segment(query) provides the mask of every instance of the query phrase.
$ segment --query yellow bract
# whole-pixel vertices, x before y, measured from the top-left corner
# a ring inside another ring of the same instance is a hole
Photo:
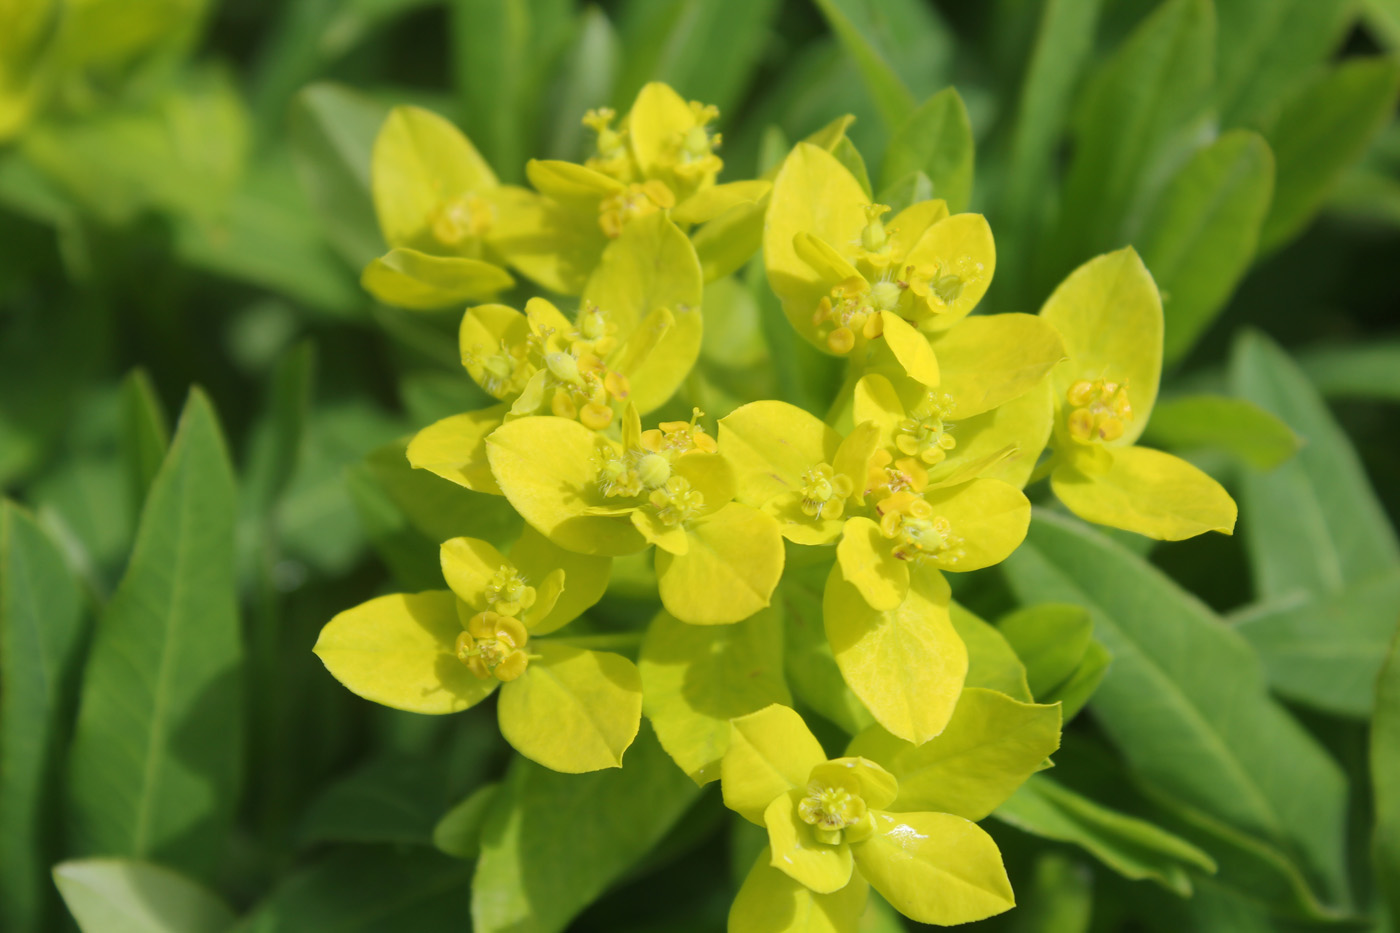
[[[777,871],[752,870],[730,918],[736,926],[766,918],[775,919],[784,906],[798,902],[822,909],[817,928],[850,930],[869,882],[900,912],[923,922],[954,924],[985,918],[1015,905],[996,844],[973,823],[948,813],[886,813],[899,794],[897,779],[879,764],[859,756],[827,760],[800,717],[784,706],[773,706],[733,720],[733,734],[721,768],[725,804],[766,827],[769,845],[759,860]],[[787,879],[802,886],[824,901],[801,897]],[[739,917],[740,904],[759,916]]]
[[[339,615],[325,626],[314,650],[334,676],[359,695],[396,708],[425,713],[449,713],[470,707],[503,686],[498,713],[502,735],[523,755],[556,771],[581,772],[619,766],[639,727],[642,688],[635,664],[622,656],[539,639],[564,625],[600,598],[607,584],[608,560],[563,553],[528,529],[516,546],[517,564],[487,542],[467,537],[449,540],[441,546],[441,566],[450,591],[380,597]],[[565,601],[570,573],[578,579],[577,594]]]
[[[1163,345],[1162,306],[1155,283],[1134,250],[1127,248],[1092,259],[1074,271],[1047,301],[1040,314],[1062,333],[1068,358],[1053,374],[1055,417],[1052,487],[1064,505],[1084,519],[1161,539],[1178,541],[1210,530],[1232,533],[1238,509],[1221,484],[1194,466],[1168,453],[1132,446],[1144,430],[1156,398]]]

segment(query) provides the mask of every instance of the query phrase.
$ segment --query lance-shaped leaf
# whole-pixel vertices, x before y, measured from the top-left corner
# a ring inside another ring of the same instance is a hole
[[[69,776],[70,824],[76,852],[161,858],[201,873],[213,867],[236,808],[243,746],[242,650],[233,580],[235,495],[233,475],[214,411],[201,391],[192,391],[169,453],[150,491],[127,572],[100,619],[85,674]]]
[[[88,859],[62,862],[53,868],[54,882],[83,933],[224,933],[234,923],[234,913],[212,892],[177,872],[156,864],[126,859]]]
[[[955,88],[949,87],[931,96],[908,116],[891,138],[882,167],[881,186],[886,187],[905,177],[921,171],[932,183],[932,195],[947,202],[950,213],[959,213],[966,209],[971,194],[974,170],[974,145],[972,131],[965,105]]]
[[[1214,449],[1228,452],[1259,472],[1271,470],[1290,458],[1300,447],[1300,439],[1283,420],[1252,402],[1241,399],[1214,395],[1194,395],[1170,399],[1156,406],[1145,434],[1147,440],[1155,445],[1178,450]]]

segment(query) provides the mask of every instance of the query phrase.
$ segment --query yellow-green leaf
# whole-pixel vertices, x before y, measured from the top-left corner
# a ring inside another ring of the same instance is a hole
[[[800,492],[804,472],[823,462],[831,463],[840,445],[840,435],[822,421],[803,409],[778,400],[760,400],[742,406],[720,419],[718,429],[719,450],[733,468],[738,483],[736,497],[742,503],[758,506],[783,493]]]
[[[845,887],[831,894],[818,894],[771,865],[772,851],[766,846],[758,857],[735,898],[729,914],[728,933],[850,933],[857,929],[867,901],[869,885],[857,874]]]
[[[455,640],[462,630],[457,613],[455,594],[445,590],[383,596],[338,614],[323,628],[313,650],[334,677],[354,693],[373,702],[412,712],[437,714],[461,711],[483,700],[498,684],[494,679],[479,679],[455,656]]]
[[[1060,332],[1069,360],[1053,372],[1057,406],[1065,403],[1065,391],[1078,380],[1106,380],[1125,385],[1134,416],[1126,423],[1124,434],[1109,446],[1129,446],[1140,436],[1148,420],[1157,395],[1162,362],[1164,325],[1161,299],[1150,273],[1132,247],[1095,257],[1074,270],[1056,289],[1039,313]]]
[[[638,734],[643,696],[640,677],[633,662],[617,654],[582,649],[545,640],[527,643],[533,657],[523,676],[502,687],[498,710],[501,734],[524,756],[555,771],[578,773],[622,766],[623,755]]]
[[[1235,502],[1218,482],[1185,460],[1150,448],[1131,447],[1112,451],[1105,472],[1082,472],[1072,464],[1062,464],[1052,472],[1051,483],[1056,496],[1073,512],[1084,520],[1139,533],[1160,540],[1183,540],[1212,530],[1231,534],[1238,514]]]
[[[486,451],[485,438],[499,427],[507,410],[505,404],[447,417],[419,431],[407,446],[407,459],[414,468],[424,469],[468,489],[501,496],[501,490],[490,470]]]
[[[875,814],[876,832],[870,838],[852,847],[861,874],[900,913],[923,924],[954,925],[982,919],[1005,911],[1015,906],[1014,896],[995,842],[983,830],[965,819],[946,813]]]
[[[825,753],[800,716],[789,707],[773,704],[753,713],[732,719],[729,745],[721,762],[722,793],[725,805],[754,823],[764,826],[764,813],[771,802],[796,787],[805,787],[812,769],[826,760]]]
[[[956,547],[933,557],[934,563],[945,569],[963,572],[991,566],[1005,559],[1024,539],[1030,520],[1030,505],[1024,494],[1014,486],[997,479],[975,479],[957,486],[927,490],[923,497],[932,507],[935,515],[946,518],[954,535],[962,540]]]
[[[386,254],[371,261],[361,274],[361,285],[377,299],[389,305],[416,310],[431,310],[490,296],[514,284],[513,278],[503,269],[489,262],[468,258],[436,256],[403,247],[396,247]]]
[[[972,316],[934,340],[933,349],[939,355],[941,378],[938,390],[952,397],[953,407],[948,415],[957,422],[999,406],[1026,393],[1057,363],[1065,357],[1064,344],[1055,328],[1044,319],[1033,315],[1014,313]]]
[[[881,612],[871,608],[858,590],[844,579],[839,568],[833,568],[826,585],[823,607],[826,634],[845,680],[879,723],[895,735],[919,745],[942,733],[957,704],[968,668],[967,650],[949,619],[947,585],[935,571],[923,571],[902,602],[893,609]]]
[[[588,514],[586,509],[616,506],[617,500],[607,500],[597,486],[594,458],[598,445],[604,442],[593,432],[574,420],[548,416],[522,418],[506,423],[487,438],[486,445],[491,470],[508,501],[528,523],[559,546],[582,553],[617,556],[643,549],[647,543],[626,517]]]
[[[720,778],[720,763],[730,742],[731,720],[771,705],[792,703],[783,673],[783,617],[777,609],[770,609],[730,626],[697,626],[684,623],[664,612],[658,614],[647,629],[638,664],[644,689],[644,709],[666,751],[698,785]]]
[[[375,141],[371,159],[372,194],[381,229],[390,247],[418,244],[423,236],[431,214],[445,202],[470,192],[486,190],[497,186],[494,174],[466,137],[450,122],[436,114],[418,107],[400,106],[391,111]]]
[[[908,562],[894,557],[892,542],[884,537],[879,526],[869,518],[858,516],[846,521],[842,538],[837,547],[839,573],[858,592],[865,603],[876,612],[894,610],[904,601],[909,590],[910,571]]]
[[[797,812],[798,802],[806,793],[805,788],[795,788],[771,801],[764,814],[771,854],[770,864],[817,894],[831,894],[845,887],[851,879],[854,865],[850,846],[844,843],[830,845],[817,841],[813,826],[800,819]]]
[[[560,629],[597,603],[607,589],[612,561],[610,557],[587,555],[560,548],[533,528],[527,525],[510,550],[510,560],[528,582],[543,581],[556,569],[564,572],[565,587],[551,609],[543,617],[526,619],[531,635],[545,635]]]
[[[930,811],[951,813],[976,822],[987,816],[1032,775],[1059,746],[1061,719],[1059,706],[1022,703],[993,690],[970,688],[964,690],[943,733],[919,746],[881,736],[881,727],[875,726],[855,738],[847,753],[871,758],[893,771],[898,781],[899,796],[889,808],[894,811]]]
[[[893,312],[883,311],[881,316],[885,341],[894,357],[909,376],[925,386],[937,386],[941,383],[939,363],[926,337]]]
[[[732,502],[714,513],[692,521],[688,529],[688,549],[683,556],[658,550],[655,564],[662,603],[670,613],[685,622],[703,625],[737,623],[769,605],[784,565],[784,543],[775,518],[742,503]]]
[[[959,294],[929,321],[925,329],[933,331],[945,330],[962,320],[979,302],[990,286],[996,266],[995,244],[990,227],[981,214],[962,213],[949,216],[931,225],[911,249],[905,263],[918,269],[962,270],[963,282]]]

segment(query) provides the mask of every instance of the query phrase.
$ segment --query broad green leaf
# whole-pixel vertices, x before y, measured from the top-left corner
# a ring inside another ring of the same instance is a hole
[[[1273,202],[1259,241],[1261,250],[1270,251],[1293,239],[1312,219],[1348,166],[1357,161],[1393,112],[1400,81],[1400,63],[1392,59],[1352,57],[1311,82],[1289,100],[1266,135],[1275,155],[1277,172]]]
[[[1096,634],[1115,659],[1092,702],[1095,718],[1134,770],[1162,796],[1250,838],[1265,841],[1302,868],[1328,899],[1344,899],[1345,782],[1339,767],[1306,731],[1268,696],[1260,663],[1245,640],[1163,575],[1121,546],[1070,521],[1043,513],[1034,522],[1026,543],[1002,566],[1021,600],[1069,602],[1085,606],[1093,617]],[[1226,883],[1240,881],[1227,870],[1221,874]]]
[[[1254,646],[1264,664],[1273,690],[1284,696],[1317,709],[1363,719],[1370,716],[1375,698],[1373,689],[1400,615],[1400,567],[1383,576],[1355,582],[1334,594],[1311,596],[1299,593],[1234,615],[1235,628]]]
[[[234,582],[234,478],[214,410],[201,390],[192,390],[170,449],[148,497],[127,571],[99,620],[85,674],[72,748],[68,785],[70,829],[75,853],[126,855],[169,860],[196,874],[210,871],[223,851],[224,836],[232,822],[242,770],[243,728],[242,650]]]
[[[1400,402],[1400,341],[1369,340],[1364,344],[1325,347],[1299,354],[1297,362],[1319,392],[1328,398],[1367,398]]]
[[[995,817],[1032,835],[1079,845],[1122,876],[1136,880],[1151,879],[1182,897],[1189,897],[1192,892],[1191,872],[1213,874],[1217,867],[1208,854],[1195,846],[1149,822],[1105,807],[1062,786],[1044,775],[1034,775],[994,813]]]
[[[981,828],[966,820],[946,813],[875,813],[875,835],[852,847],[861,875],[902,914],[921,923],[951,925],[973,921],[1004,912],[1014,906],[1014,897],[996,844]]]
[[[471,865],[424,847],[353,846],[335,849],[316,862],[287,874],[266,898],[233,929],[238,933],[304,933],[311,930],[335,930],[339,933],[400,933],[404,931],[452,929],[462,925]]]
[[[1243,526],[1257,596],[1271,600],[1299,592],[1322,595],[1389,573],[1400,565],[1400,545],[1348,439],[1304,375],[1275,344],[1262,335],[1247,332],[1235,342],[1230,377],[1234,394],[1257,404],[1286,422],[1298,435],[1303,445],[1293,460],[1268,473],[1247,473],[1241,478],[1241,502],[1249,521]]]
[[[681,769],[700,785],[720,778],[720,762],[729,744],[730,719],[751,713],[774,703],[791,705],[792,700],[783,675],[783,612],[775,606],[729,626],[698,626],[686,624],[663,612],[654,617],[646,633],[638,663],[643,685],[643,708],[663,747]]]
[[[1009,261],[1003,262],[999,293],[1011,295],[1002,305],[1017,307],[1029,304],[1027,273],[1029,253],[1041,231],[1047,204],[1046,192],[1052,190],[1056,148],[1063,136],[1073,94],[1091,53],[1102,0],[1047,0],[1043,7],[1031,57],[1018,96],[1005,177],[996,204],[998,252]]]
[[[1138,246],[1163,295],[1165,327],[1164,357],[1169,363],[1185,355],[1223,307],[1251,263],[1273,192],[1274,159],[1267,143],[1256,133],[1241,130],[1227,133],[1213,143],[1198,150],[1163,189],[1143,223]]]
[[[966,687],[978,687],[994,690],[1024,702],[1032,702],[1032,694],[1028,685],[1026,668],[1003,634],[996,628],[975,615],[954,600],[950,605],[950,615],[954,628],[967,647],[969,659]]]
[[[946,200],[949,212],[955,214],[966,210],[971,196],[974,170],[974,141],[966,108],[956,89],[949,87],[930,97],[907,117],[891,137],[880,174],[880,187],[888,187],[901,178],[921,172],[933,183],[931,196]]]
[[[1097,689],[1112,662],[1112,656],[1100,642],[1092,641],[1088,646],[1081,661],[1069,678],[1040,699],[1046,703],[1061,703],[1063,721],[1068,722],[1082,709]]]
[[[471,918],[477,933],[557,933],[621,875],[638,863],[673,826],[700,791],[673,763],[645,727],[626,757],[624,767],[583,775],[557,774],[521,758],[512,763],[485,826],[472,887]]]
[[[574,22],[569,5],[561,0],[453,0],[449,8],[454,83],[466,114],[465,125],[494,167],[509,180],[518,179],[525,158],[535,149],[533,136],[545,98],[544,83],[569,37]]]
[[[435,825],[449,801],[445,762],[425,756],[395,755],[372,760],[351,773],[329,784],[306,808],[297,827],[297,841],[302,847],[329,842],[376,842],[423,845],[433,837]]]
[[[1392,52],[1400,48],[1400,4],[1393,0],[1363,0],[1362,5],[1364,19],[1370,28]]]
[[[904,598],[888,611],[872,609],[858,588],[846,580],[839,564],[833,567],[822,599],[825,630],[843,678],[879,722],[894,735],[918,745],[942,733],[959,700],[968,667],[968,652],[949,619],[947,584],[932,570],[932,581],[916,580]]]
[[[1030,883],[1021,888],[1021,899],[1011,928],[1016,933],[1089,933],[1094,904],[1093,876],[1086,872],[1078,860],[1058,851],[1051,850],[1043,853],[1035,861]]]
[[[845,49],[859,69],[869,94],[888,127],[898,127],[915,108],[916,98],[866,31],[860,27],[869,25],[852,18],[849,11],[854,6],[847,0],[816,0],[816,5]]]
[[[1152,444],[1176,450],[1213,449],[1229,452],[1257,471],[1272,470],[1292,457],[1300,447],[1300,440],[1286,422],[1251,401],[1219,395],[1195,395],[1169,399],[1156,406],[1145,432],[1146,439]]]
[[[1279,105],[1335,52],[1355,14],[1354,5],[1344,0],[1216,0],[1219,41],[1216,60],[1217,77],[1213,96],[1223,126],[1257,125],[1271,117]]]
[[[165,413],[149,375],[143,368],[130,371],[122,385],[122,417],[123,423],[122,450],[129,474],[134,503],[138,506],[143,503],[168,448],[169,432]]]
[[[1092,637],[1093,630],[1092,621],[1087,612],[1079,606],[1053,603],[1028,606],[999,620],[997,627],[1025,665],[1028,683],[1034,696],[1043,701],[1057,687],[1069,679],[1084,658]]]
[[[371,198],[370,163],[374,140],[387,114],[386,108],[347,87],[325,81],[306,86],[292,101],[289,119],[290,143],[301,183],[318,217],[326,237],[350,268],[362,268],[380,253],[383,245]]]
[[[1007,799],[1059,746],[1061,718],[1058,707],[1019,702],[992,690],[970,688],[964,691],[944,732],[918,747],[893,737],[877,726],[858,735],[846,752],[875,760],[891,771],[899,782],[899,795],[890,809],[900,812],[917,811],[947,812],[975,821],[984,818]]]
[[[224,933],[234,924],[234,913],[212,892],[181,874],[162,866],[136,860],[96,858],[61,862],[53,868],[53,880],[83,933]]]
[[[1381,892],[1385,893],[1392,918],[1400,918],[1400,784],[1395,777],[1400,771],[1400,637],[1393,641],[1377,685],[1375,711],[1371,732],[1370,759],[1371,777],[1374,789],[1375,809],[1374,851]]]
[[[441,851],[456,858],[475,859],[480,853],[481,837],[484,826],[491,813],[491,806],[500,787],[498,783],[489,783],[478,788],[441,816],[432,831],[433,844]]]
[[[628,51],[614,98],[620,109],[624,109],[647,80],[665,81],[685,97],[717,106],[721,112],[721,124],[727,137],[729,130],[724,117],[745,91],[753,73],[762,62],[765,43],[781,5],[773,0],[671,0],[628,4],[623,22],[623,42]]]
[[[776,594],[776,601],[782,608],[784,623],[783,659],[787,681],[794,695],[804,704],[851,734],[855,734],[874,722],[869,711],[844,681],[825,633],[822,615],[822,589],[830,568],[819,565],[812,568],[794,568],[787,573]]]
[[[913,171],[891,182],[876,194],[876,202],[889,206],[895,215],[910,206],[933,198],[933,183],[923,171]]]
[[[50,830],[57,806],[58,764],[67,739],[68,723],[82,652],[84,608],[80,587],[61,550],[29,515],[8,501],[0,501],[0,863],[0,925],[17,933],[31,933],[41,930],[51,890],[43,871],[58,855]]]
[[[1123,244],[1124,223],[1134,209],[1144,182],[1169,142],[1203,107],[1213,71],[1214,17],[1209,0],[1169,0],[1155,9],[1096,71],[1077,105],[1074,122],[1075,155],[1064,184],[1058,246],[1047,275],[1050,284],[1087,257]]]

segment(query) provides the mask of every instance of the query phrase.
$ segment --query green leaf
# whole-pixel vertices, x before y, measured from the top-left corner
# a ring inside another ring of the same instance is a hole
[[[691,778],[701,785],[719,778],[719,764],[729,744],[730,720],[776,703],[790,707],[792,699],[783,676],[783,617],[780,609],[770,608],[735,624],[720,626],[698,626],[680,622],[665,612],[657,614],[647,631],[638,663],[642,679],[645,712],[665,750]]]
[[[1065,181],[1058,247],[1046,278],[1051,285],[1078,263],[1124,243],[1124,222],[1131,214],[1147,177],[1171,140],[1203,107],[1213,71],[1214,17],[1209,0],[1168,0],[1147,17],[1097,70],[1077,106],[1074,121],[1075,155]]]
[[[202,391],[191,392],[169,453],[146,501],[128,569],[99,621],[85,673],[69,771],[69,813],[74,852],[152,857],[176,863],[195,874],[210,872],[219,857],[236,807],[243,748],[242,650],[234,584],[234,478],[214,410]]]
[[[489,783],[479,787],[444,814],[435,825],[432,832],[433,844],[441,851],[456,858],[473,859],[479,856],[483,829],[500,786],[498,783]]]
[[[1388,650],[1400,611],[1400,568],[1382,577],[1356,582],[1333,595],[1311,597],[1300,593],[1238,613],[1232,618],[1238,631],[1254,646],[1265,666],[1272,688],[1285,697],[1324,711],[1365,719],[1370,716],[1375,698],[1374,686]]]
[[[933,184],[932,196],[946,200],[950,214],[966,211],[971,195],[974,171],[974,145],[971,126],[965,105],[955,88],[949,87],[933,95],[909,115],[894,133],[887,148],[881,174],[881,186],[888,186],[907,175],[922,171]]]
[[[296,832],[297,843],[303,847],[325,842],[379,842],[425,845],[433,838],[434,828],[449,802],[445,762],[442,758],[395,756],[372,760],[345,777],[330,784],[307,806]]]
[[[1335,52],[1356,12],[1350,0],[1217,0],[1218,23],[1217,74],[1213,98],[1223,126],[1256,125],[1269,117],[1285,99]]]
[[[1092,878],[1077,861],[1060,852],[1051,850],[1042,854],[1036,859],[1030,883],[1022,892],[1012,927],[1013,933],[1088,933],[1092,919],[1094,900]]]
[[[646,81],[655,80],[666,82],[686,98],[717,106],[723,115],[738,102],[762,60],[772,25],[781,5],[774,0],[646,0],[625,5],[622,44],[627,50],[626,61],[614,98],[620,109],[626,108]]]
[[[1192,895],[1191,871],[1213,874],[1217,867],[1208,854],[1184,840],[1147,821],[1106,808],[1042,775],[1034,775],[994,813],[998,819],[1031,834],[1080,846],[1119,874],[1134,880],[1151,879],[1183,898]]]
[[[324,859],[286,876],[267,898],[235,928],[236,933],[305,933],[312,930],[333,930],[339,933],[387,933],[459,929],[464,925],[466,890],[471,871],[470,865],[427,848],[356,846],[334,850]]]
[[[588,128],[582,124],[581,117],[589,109],[601,106],[610,100],[622,64],[621,43],[606,13],[594,5],[580,10],[576,34],[564,55],[554,82],[556,90],[550,121],[550,131],[542,153],[544,158],[569,160],[588,150]]]
[[[1028,684],[1026,668],[1010,644],[999,630],[954,601],[950,605],[951,618],[955,629],[968,648],[969,666],[965,686],[985,688],[998,691],[1023,702],[1032,702],[1032,694]]]
[[[1260,250],[1272,251],[1295,237],[1310,222],[1351,163],[1355,163],[1392,114],[1400,81],[1400,62],[1387,58],[1357,58],[1350,58],[1308,84],[1286,104],[1266,135],[1275,155],[1277,172],[1273,203],[1261,235]]]
[[[450,5],[450,34],[455,85],[466,116],[465,125],[472,139],[504,181],[519,180],[525,160],[534,149],[533,135],[544,98],[543,83],[567,42],[573,23],[569,4],[561,0],[454,0]]]
[[[888,127],[893,128],[901,125],[916,105],[916,98],[874,41],[870,28],[872,23],[852,17],[852,10],[860,8],[848,0],[816,0],[816,5],[847,52],[859,69],[869,94]]]
[[[1300,354],[1296,361],[1317,390],[1328,398],[1361,398],[1400,402],[1400,341],[1377,340],[1361,345],[1348,345],[1321,348]]]
[[[1198,150],[1165,187],[1144,222],[1139,248],[1162,293],[1165,327],[1164,359],[1169,363],[1185,355],[1223,307],[1251,264],[1273,192],[1273,155],[1260,135],[1243,130],[1226,133],[1213,143]]]
[[[1067,722],[1077,715],[1100,685],[1112,661],[1112,654],[1100,643],[1092,640],[1087,647],[1083,659],[1068,679],[1040,699],[1044,703],[1061,703],[1063,721]]]
[[[132,501],[139,510],[166,454],[169,442],[169,431],[166,415],[149,375],[144,369],[137,368],[131,371],[122,383],[121,396],[123,429],[122,449],[130,479],[133,494]]]
[[[281,499],[296,470],[302,449],[314,378],[316,358],[316,346],[308,340],[288,349],[278,361],[273,373],[266,414],[257,427],[246,469],[246,513],[263,516]]]
[[[1381,890],[1387,898],[1392,919],[1400,917],[1400,779],[1396,779],[1400,772],[1400,636],[1393,640],[1377,684],[1375,711],[1371,732],[1370,763],[1375,803],[1374,849]]]
[[[289,120],[290,145],[302,186],[320,221],[327,239],[352,269],[360,269],[382,252],[383,242],[375,216],[370,189],[370,157],[374,140],[389,110],[347,87],[325,82],[309,85],[293,98]]]
[[[1007,166],[997,202],[997,251],[1003,258],[994,286],[1010,292],[1012,300],[1006,305],[1017,308],[1031,303],[1023,293],[1029,284],[1022,269],[1029,266],[1030,252],[1039,238],[1056,163],[1056,149],[1063,136],[1073,95],[1092,50],[1102,0],[1045,0],[1031,57],[1017,102]]]
[[[87,859],[61,862],[52,869],[54,882],[83,933],[222,933],[232,926],[235,914],[212,892],[181,874],[159,865],[128,859]]]
[[[1241,478],[1241,505],[1248,520],[1243,526],[1257,596],[1268,601],[1299,592],[1320,595],[1335,593],[1350,585],[1386,575],[1400,565],[1400,545],[1349,441],[1311,385],[1282,351],[1262,334],[1246,333],[1237,340],[1232,357],[1230,377],[1234,394],[1255,403],[1290,425],[1304,443],[1294,460],[1266,474],[1249,472]]]
[[[1370,29],[1384,45],[1392,51],[1400,49],[1400,3],[1395,0],[1362,0],[1363,17]]]
[[[1228,452],[1256,471],[1272,470],[1292,457],[1300,447],[1300,439],[1283,420],[1251,401],[1219,395],[1195,395],[1164,400],[1154,407],[1144,437],[1151,444],[1173,450],[1213,449]]]
[[[877,725],[858,735],[846,752],[872,759],[889,769],[898,780],[899,796],[888,809],[896,812],[919,811],[947,812],[975,821],[983,819],[1006,800],[1059,747],[1061,718],[1058,707],[1019,702],[989,689],[966,688],[944,733],[918,746],[899,740]]]
[[[700,791],[672,762],[645,727],[627,755],[622,768],[579,775],[554,773],[518,757],[510,768],[485,826],[472,891],[471,916],[477,933],[554,933],[564,929],[579,912],[650,851],[681,816]]]
[[[1025,665],[1028,684],[1034,696],[1042,700],[1072,676],[1083,659],[1092,638],[1093,630],[1092,620],[1082,607],[1062,604],[1042,604],[1026,607],[999,620],[997,627]]]
[[[913,171],[889,184],[878,193],[875,200],[890,207],[893,214],[897,215],[902,210],[913,204],[933,199],[933,183],[923,171]]]
[[[8,501],[0,500],[0,864],[0,926],[18,933],[41,930],[51,891],[43,871],[59,853],[51,832],[56,811],[55,793],[60,757],[65,748],[82,649],[84,609],[80,587],[58,547],[28,514]]]
[[[1300,864],[1329,899],[1345,899],[1344,842],[1346,788],[1342,772],[1308,733],[1268,696],[1260,663],[1244,639],[1159,572],[1123,547],[1068,520],[1041,513],[1033,523],[1026,543],[1002,566],[1020,599],[1074,602],[1090,609],[1096,632],[1115,658],[1092,702],[1096,720],[1138,775],[1165,798],[1281,851],[1285,862]],[[1307,891],[1297,891],[1298,900],[1306,906]],[[1227,869],[1221,878],[1238,884]]]
[[[830,568],[830,564],[804,568],[792,568],[786,574],[776,593],[776,601],[781,605],[784,622],[784,669],[789,686],[799,701],[853,735],[875,722],[873,717],[844,681],[825,633],[822,612],[822,589]]]

